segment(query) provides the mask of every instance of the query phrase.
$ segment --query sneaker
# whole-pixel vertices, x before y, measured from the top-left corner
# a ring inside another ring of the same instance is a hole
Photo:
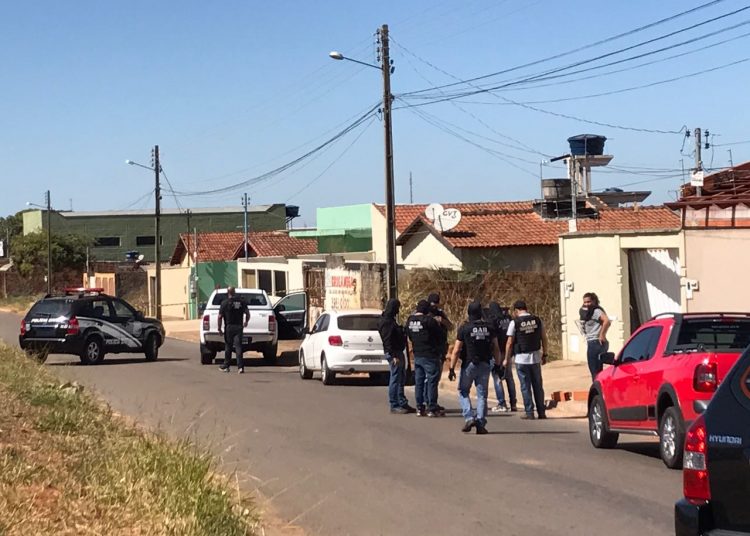
[[[416,409],[416,416],[419,417],[423,417],[427,416],[427,413],[424,406],[418,406]]]
[[[510,411],[516,413],[514,412],[518,412],[518,410],[517,406],[513,405],[512,405],[510,409]]]
[[[221,372],[228,373],[230,372],[230,367],[228,366],[223,365],[219,367],[219,369]]]
[[[487,429],[482,425],[481,424],[477,424],[476,427],[476,434],[479,435],[485,435],[489,433]]]
[[[244,374],[244,368],[239,368],[238,370],[238,374]]]
[[[437,412],[438,411],[442,413],[445,414],[446,410],[445,408],[439,405],[436,405]]]
[[[464,433],[469,433],[476,424],[477,423],[473,420],[468,420],[470,421],[465,421],[465,423],[461,430]]]
[[[523,420],[534,420],[537,418],[533,415],[535,414],[525,414],[520,417]]]
[[[491,408],[490,411],[494,413],[505,413],[510,412],[510,409],[504,404],[499,404],[496,406]]]
[[[445,416],[445,412],[441,412],[438,408],[434,410],[429,410],[427,413],[427,417],[432,418],[446,417]]]
[[[547,418],[546,414],[539,414],[537,418],[538,419],[543,419],[541,420],[547,419]]]
[[[417,412],[416,408],[413,407],[407,404],[401,408],[406,409],[408,414],[413,414]]]
[[[401,414],[401,415],[410,413],[408,409],[404,407],[397,407],[395,408],[391,408],[390,411],[391,414]]]

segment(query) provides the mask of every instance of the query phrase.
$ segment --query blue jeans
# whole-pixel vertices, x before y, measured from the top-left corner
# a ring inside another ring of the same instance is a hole
[[[426,406],[430,410],[436,410],[438,398],[438,386],[440,371],[440,360],[435,358],[415,356],[414,361],[415,371],[415,393],[417,406],[422,407]]]
[[[533,416],[536,402],[536,409],[539,416],[545,416],[546,412],[544,401],[544,394],[542,378],[541,364],[517,364],[516,365],[522,394],[524,402],[524,408],[527,415]]]
[[[398,356],[398,365],[395,366],[392,355],[386,355],[390,370],[390,376],[388,392],[389,398],[390,408],[394,409],[407,406],[408,402],[404,392],[404,388],[406,379],[405,364],[405,358],[403,352]]]
[[[502,378],[498,376],[493,372],[492,377],[494,384],[494,388],[499,405],[505,405],[506,403],[504,389],[502,385],[502,381],[505,380],[507,385],[510,407],[514,409],[517,405],[517,398],[515,382],[511,367],[506,367],[505,374]]]
[[[470,421],[474,420],[482,426],[486,425],[488,386],[491,367],[488,362],[480,362],[478,363],[470,363],[462,369],[459,382],[459,400],[465,421]],[[472,385],[476,385],[477,399],[476,417],[474,416],[470,396],[470,392]]]
[[[596,379],[597,374],[603,370],[603,364],[600,359],[600,354],[608,351],[609,343],[601,344],[598,339],[587,341],[587,359],[590,372],[592,377],[592,381]]]

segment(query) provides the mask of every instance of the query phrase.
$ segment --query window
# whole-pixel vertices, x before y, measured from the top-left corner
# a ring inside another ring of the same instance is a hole
[[[287,287],[287,276],[286,272],[282,271],[273,271],[274,279],[274,295],[282,297],[286,295]]]
[[[655,353],[662,331],[662,327],[647,327],[640,332],[624,347],[620,360],[623,363],[645,361],[651,359]]]
[[[52,318],[66,315],[69,313],[73,300],[67,299],[52,299],[37,302],[31,309],[28,315],[30,317],[41,317],[43,316]]]
[[[323,332],[327,331],[330,323],[330,317],[328,314],[324,314],[318,319],[313,329],[313,333]]]
[[[130,307],[123,302],[119,300],[113,300],[112,303],[116,317],[120,319],[125,320],[134,319],[135,313]]]
[[[120,237],[97,237],[95,240],[95,247],[118,247],[121,245],[121,241]]]
[[[380,316],[376,315],[347,315],[338,317],[337,323],[339,330],[354,331],[378,331],[378,325]]]
[[[236,296],[245,302],[249,306],[266,306],[268,302],[263,294],[259,293],[243,292],[237,291]],[[212,305],[216,306],[220,306],[223,301],[227,299],[227,292],[225,291],[216,293],[212,301]]]
[[[725,318],[685,318],[682,322],[674,350],[689,350],[701,347],[708,350],[725,351],[742,351],[750,344],[750,318]]]
[[[136,245],[139,246],[151,246],[155,245],[155,238],[154,234],[149,236],[137,236],[136,239]]]
[[[304,311],[306,308],[306,293],[299,293],[288,296],[281,301],[280,301],[277,307],[280,306],[279,310],[290,312],[295,312]]]
[[[272,285],[273,283],[272,274],[272,270],[258,270],[258,288],[263,290],[269,294],[273,294],[273,289]]]
[[[89,300],[82,303],[79,315],[95,318],[107,319],[111,319],[112,317],[108,301],[104,299],[97,299],[93,300]]]

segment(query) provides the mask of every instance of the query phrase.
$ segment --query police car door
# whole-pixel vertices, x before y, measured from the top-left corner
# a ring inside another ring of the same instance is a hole
[[[113,323],[118,332],[117,335],[120,341],[120,345],[124,351],[136,351],[142,348],[143,328],[143,323],[139,321],[136,312],[129,306],[121,300],[112,298],[111,303],[114,312]]]
[[[87,329],[91,328],[99,332],[103,336],[105,348],[109,351],[118,351],[121,344],[121,340],[118,334],[118,330],[113,323],[114,318],[114,314],[109,300],[103,297],[97,297],[87,302],[79,317],[81,327]]]

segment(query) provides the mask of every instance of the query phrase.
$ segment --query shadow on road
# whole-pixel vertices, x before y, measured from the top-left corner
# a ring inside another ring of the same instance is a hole
[[[533,430],[529,431],[489,431],[489,435],[563,435],[580,434],[580,431],[570,431],[538,430]]]
[[[617,446],[617,450],[623,450],[632,453],[646,456],[657,459],[661,459],[658,442],[651,443],[641,442],[636,443],[622,443]]]
[[[80,360],[71,360],[71,361],[47,363],[48,366],[55,367],[68,367],[83,366],[91,367],[111,365],[145,364],[149,364],[163,362],[176,362],[189,360],[186,358],[160,358],[155,361],[147,361],[143,358],[105,358],[102,362],[97,365],[85,365],[80,362]]]

